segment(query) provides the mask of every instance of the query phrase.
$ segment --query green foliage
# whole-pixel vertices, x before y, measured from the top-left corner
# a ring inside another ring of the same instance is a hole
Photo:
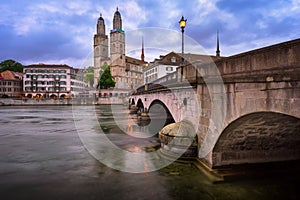
[[[94,85],[94,72],[89,72],[85,74],[84,75],[84,82],[88,83],[91,87],[92,86]]]
[[[110,71],[110,67],[107,65],[103,65],[102,67],[101,65],[100,75],[97,86],[97,88],[103,89],[107,89],[113,87],[115,87],[116,82],[114,81]]]
[[[23,65],[20,63],[10,59],[11,60],[6,60],[0,63],[0,72],[2,72],[6,70],[8,70],[16,72],[23,72]]]
[[[94,67],[93,66],[89,66],[87,69],[88,73],[94,73]]]

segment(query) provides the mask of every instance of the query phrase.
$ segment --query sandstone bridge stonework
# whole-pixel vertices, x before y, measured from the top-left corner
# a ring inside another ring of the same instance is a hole
[[[192,122],[197,131],[198,141],[198,157],[212,167],[236,164],[300,160],[300,39],[283,43],[220,59],[214,62],[195,62],[185,64],[182,69],[178,68],[176,81],[160,83],[160,87],[150,88],[148,84],[140,91],[130,97],[130,103],[150,109],[154,102],[164,105],[172,116],[176,123],[185,119]]]

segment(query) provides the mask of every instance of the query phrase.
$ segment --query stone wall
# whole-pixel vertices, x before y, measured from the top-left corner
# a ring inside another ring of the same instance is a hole
[[[221,166],[233,164],[256,163],[262,162],[283,161],[300,159],[300,137],[299,133],[300,127],[300,119],[279,113],[267,112],[262,112],[258,113],[255,113],[244,116],[231,123],[223,132],[214,148],[212,156],[213,166]]]

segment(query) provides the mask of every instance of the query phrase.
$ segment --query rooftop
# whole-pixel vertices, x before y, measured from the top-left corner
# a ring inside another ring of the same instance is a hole
[[[23,77],[22,73],[10,71],[11,70],[7,70],[5,71],[4,71],[0,73],[0,79],[5,80],[22,80],[22,75]]]
[[[57,68],[70,69],[74,69],[74,68],[65,64],[61,65],[53,64],[48,64],[40,63],[38,64],[31,64],[33,65],[24,66],[24,68]]]

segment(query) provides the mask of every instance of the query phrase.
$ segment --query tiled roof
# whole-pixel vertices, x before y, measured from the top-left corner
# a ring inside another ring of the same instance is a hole
[[[8,70],[4,71],[0,73],[0,78],[6,80],[21,80],[22,78],[22,74],[20,73],[15,72]]]
[[[145,64],[148,62],[143,62],[142,60],[134,58],[127,56],[126,57],[126,62],[129,63],[138,64],[143,65],[141,64]]]

